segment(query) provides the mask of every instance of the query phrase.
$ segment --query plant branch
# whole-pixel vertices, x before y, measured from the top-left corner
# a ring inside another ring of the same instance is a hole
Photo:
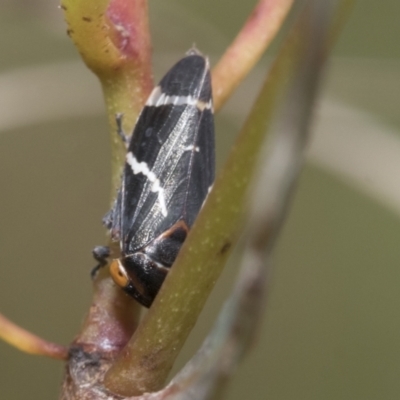
[[[98,274],[95,282],[92,303],[88,314],[86,317],[80,333],[75,340],[73,346],[79,345],[86,351],[93,351],[105,353],[116,354],[124,347],[138,326],[141,307],[136,301],[126,295],[118,288],[117,289],[109,276],[107,269],[103,268]]]
[[[68,33],[88,67],[97,75],[101,82],[106,103],[111,134],[112,152],[112,199],[114,198],[120,185],[121,170],[124,163],[126,149],[117,133],[115,117],[117,113],[124,113],[124,127],[127,132],[131,131],[134,123],[152,87],[150,31],[149,33],[147,0],[62,0],[61,4],[68,26]],[[93,302],[81,332],[73,344],[81,346],[86,350],[115,353],[119,351],[129,339],[138,324],[140,309],[136,302],[129,298],[118,288],[112,282],[107,269],[102,269],[95,278]],[[117,255],[120,247],[110,242],[111,251]]]
[[[49,342],[35,335],[12,322],[0,313],[0,338],[2,339],[11,345],[24,352],[35,355],[40,355],[58,359],[67,359],[69,349],[61,345]]]
[[[68,27],[68,34],[74,42],[87,66],[97,75],[101,82],[106,103],[109,122],[112,134],[112,198],[114,198],[119,187],[121,170],[125,157],[125,147],[116,133],[115,115],[122,112],[125,116],[123,121],[126,132],[131,132],[138,115],[153,86],[151,63],[151,46],[148,17],[147,0],[62,0],[61,4]]]
[[[110,351],[118,357],[104,377],[104,385],[106,389],[124,396],[138,395],[160,389],[223,267],[227,258],[241,231],[246,194],[262,150],[288,82],[293,75],[299,59],[297,46],[306,44],[296,36],[282,51],[279,65],[271,70],[262,92],[232,151],[227,163],[196,222],[175,263],[151,308],[136,331],[138,320],[138,306],[111,283],[106,270],[101,271],[96,279],[94,301],[81,333],[75,343],[89,350]],[[148,32],[147,3],[143,0],[110,0],[62,0],[71,36],[89,67],[98,75],[102,83],[113,133],[113,195],[120,182],[120,173],[126,151],[115,133],[114,113],[120,112],[126,113],[125,124],[131,128],[151,88],[150,57],[150,37]],[[257,61],[283,21],[293,1],[264,0],[260,2],[237,38],[213,72],[216,106],[220,107],[229,95]],[[239,348],[246,349],[249,335],[239,337]],[[259,306],[248,297],[242,310],[248,309],[248,305]],[[175,392],[169,385],[163,395],[159,392],[160,398],[167,398],[168,391]],[[125,349],[120,351],[133,333]],[[252,292],[263,293],[261,288]]]
[[[213,97],[215,109],[219,110],[235,89],[253,68],[276,35],[283,23],[295,0],[260,0],[250,16],[241,30],[213,70],[212,76],[213,82]]]
[[[226,383],[242,358],[253,342],[264,305],[265,289],[268,283],[271,255],[275,240],[282,226],[303,162],[303,157],[319,83],[328,52],[333,43],[332,38],[338,36],[338,31],[349,12],[352,1],[344,0],[331,0],[323,3],[312,1],[292,30],[289,40],[278,56],[272,68],[279,70],[291,57],[298,60],[292,64],[292,78],[285,93],[282,108],[277,114],[273,129],[272,139],[265,142],[259,158],[259,164],[248,200],[250,204],[245,232],[247,238],[236,288],[220,314],[214,328],[196,355],[174,379],[167,388],[176,392],[172,397],[166,397],[176,400],[200,400],[222,398]],[[259,101],[269,93],[269,79],[267,79],[259,97]],[[298,42],[295,37],[301,38]]]

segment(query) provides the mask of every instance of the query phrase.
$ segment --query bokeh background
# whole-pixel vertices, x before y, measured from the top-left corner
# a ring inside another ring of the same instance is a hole
[[[282,400],[377,400],[400,399],[400,322],[398,317],[400,302],[400,196],[398,190],[400,179],[400,23],[400,3],[396,0],[364,0],[358,2],[336,46],[316,113],[314,136],[295,199],[275,253],[274,273],[262,328],[252,351],[238,369],[227,394],[227,399]],[[56,0],[0,0],[0,310],[14,321],[50,340],[66,344],[70,342],[78,330],[90,302],[91,290],[89,272],[93,265],[91,248],[106,241],[100,218],[108,209],[110,194],[109,141],[101,91],[95,77],[86,69],[65,32],[66,28]],[[194,43],[215,62],[238,30],[256,1],[206,0],[152,0],[150,4],[156,81]],[[63,363],[23,354],[0,341],[0,399],[57,399],[63,371]],[[275,45],[216,119],[218,166],[222,164],[257,91],[274,50]],[[206,334],[234,279],[235,265],[231,261],[218,283],[196,328],[179,359],[178,369],[195,350]]]

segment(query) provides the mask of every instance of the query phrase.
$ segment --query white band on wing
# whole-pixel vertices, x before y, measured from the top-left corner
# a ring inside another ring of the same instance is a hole
[[[155,106],[155,107],[172,104],[177,106],[182,105],[192,105],[197,107],[201,111],[208,109],[212,110],[213,107],[211,98],[208,102],[205,102],[192,96],[169,96],[162,92],[161,87],[157,85],[153,90],[146,103],[146,106]]]
[[[160,181],[152,171],[151,172],[146,162],[138,162],[134,155],[130,151],[126,156],[126,161],[129,165],[131,167],[132,171],[135,175],[141,173],[152,183],[151,191],[158,193],[158,199],[161,209],[162,214],[163,214],[165,218],[168,214],[165,201],[164,190],[160,185]]]

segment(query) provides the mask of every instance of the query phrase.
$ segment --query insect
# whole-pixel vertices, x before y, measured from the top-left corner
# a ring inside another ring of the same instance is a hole
[[[126,160],[122,176],[122,182],[114,206],[102,221],[111,232],[111,240],[119,242],[121,257],[112,261],[110,265],[110,272],[113,279],[126,292],[146,307],[150,307],[191,228],[213,184],[215,171],[214,128],[210,70],[208,60],[196,50],[191,50],[171,68],[151,93],[138,119],[130,140],[123,134],[121,126],[121,116],[117,117],[120,134],[127,143]],[[94,249],[93,255],[104,266],[110,254],[108,248],[100,246]]]

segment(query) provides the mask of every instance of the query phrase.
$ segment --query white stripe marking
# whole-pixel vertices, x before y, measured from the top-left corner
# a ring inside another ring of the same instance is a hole
[[[161,94],[161,88],[160,86],[156,86],[151,93],[146,103],[147,106],[154,106],[156,103]]]
[[[156,107],[170,104],[179,106],[180,105],[192,105],[197,107],[201,111],[207,109],[214,110],[211,98],[207,103],[192,96],[168,96],[164,93],[162,93],[160,86],[156,86],[153,90],[146,103],[146,106],[154,106]]]
[[[134,174],[142,173],[152,184],[151,191],[158,193],[158,199],[161,209],[162,214],[163,214],[165,218],[168,214],[165,201],[164,190],[160,185],[160,181],[159,180],[154,173],[155,172],[150,171],[148,165],[144,162],[138,162],[137,160],[131,152],[129,152],[126,157],[126,161],[130,166]]]
[[[193,151],[198,152],[200,151],[200,149],[197,145],[196,148],[194,145],[190,145],[188,146],[183,150],[187,151],[191,151],[195,150]]]

